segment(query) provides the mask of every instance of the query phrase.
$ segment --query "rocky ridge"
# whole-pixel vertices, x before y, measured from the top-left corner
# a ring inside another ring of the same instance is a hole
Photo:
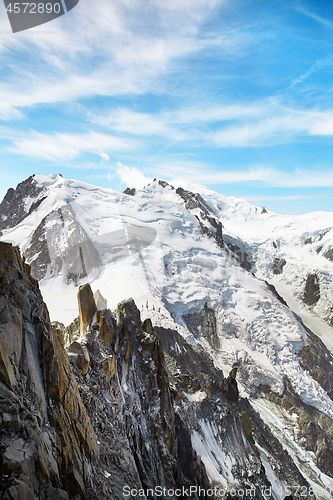
[[[0,369],[1,427],[0,436],[1,458],[1,498],[5,500],[17,499],[28,500],[36,498],[45,499],[67,499],[82,495],[92,476],[92,464],[98,455],[97,440],[85,407],[81,401],[76,380],[70,367],[69,359],[63,345],[63,340],[60,330],[51,326],[47,309],[40,294],[37,281],[30,276],[30,267],[22,262],[18,249],[0,241],[0,340],[1,344],[0,359]]]

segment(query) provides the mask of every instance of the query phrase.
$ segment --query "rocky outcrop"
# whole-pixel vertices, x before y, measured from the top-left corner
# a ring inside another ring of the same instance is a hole
[[[43,195],[44,191],[43,187],[38,185],[34,179],[34,176],[30,176],[29,178],[19,184],[16,189],[9,188],[0,206],[0,230],[2,230],[16,226],[35,210],[36,210],[45,199]]]
[[[136,189],[134,188],[128,188],[130,187],[126,188],[123,192],[125,194],[132,196],[134,196],[136,192]]]
[[[313,273],[309,273],[307,277],[305,285],[304,293],[303,302],[309,306],[311,306],[315,304],[319,301],[320,297],[320,286],[319,279],[317,275]]]
[[[332,248],[328,250],[323,254],[325,258],[333,262],[333,248]]]
[[[107,301],[103,296],[100,291],[101,290],[97,290],[94,294],[94,298],[96,306],[96,309],[99,311],[106,310],[107,308]]]
[[[210,484],[203,464],[191,444],[191,430],[186,421],[175,412],[175,401],[164,356],[162,344],[155,332],[150,320],[141,323],[140,314],[133,300],[119,303],[117,310],[113,314],[108,310],[101,311],[88,331],[86,343],[90,358],[88,378],[78,366],[75,359],[71,357],[72,367],[78,380],[82,398],[90,412],[90,417],[100,443],[100,458],[96,465],[92,486],[86,492],[86,497],[92,500],[104,498],[116,500],[124,498],[125,487],[143,491],[154,488],[158,485],[169,490],[196,485],[207,489]],[[105,320],[112,324],[113,334],[107,338],[105,334]],[[176,499],[174,495],[165,495],[166,499]],[[199,495],[193,495],[197,500]]]
[[[234,367],[230,372],[228,377],[224,380],[222,386],[226,393],[229,399],[229,400],[234,402],[238,401],[239,395],[238,387],[236,381],[237,367]],[[244,421],[244,416],[243,419]]]
[[[285,259],[275,258],[273,264],[273,274],[277,275],[283,273],[283,268],[286,264],[286,260]]]
[[[67,354],[63,347],[62,331],[55,327],[51,328],[48,312],[40,294],[37,281],[30,276],[28,266],[23,264],[18,249],[0,241],[0,340],[1,344],[0,381],[0,407],[1,429],[0,433],[1,465],[1,498],[5,500],[18,499],[66,499],[83,495],[85,490],[91,483],[93,462],[98,457],[98,448],[95,434],[79,394],[77,383],[72,373]]]
[[[80,321],[80,333],[82,336],[86,334],[92,322],[93,317],[96,311],[96,305],[93,293],[89,284],[86,284],[79,287],[78,296],[79,315]]]
[[[265,280],[265,282],[267,286],[269,289],[281,303],[287,307],[288,307],[288,305],[281,295],[279,294],[274,286]]]
[[[183,316],[183,318],[190,332],[197,336],[202,336],[208,340],[208,341],[214,349],[219,349],[219,337],[217,333],[215,311],[212,309],[205,303],[203,310],[190,312]]]
[[[249,255],[245,250],[240,248],[237,244],[230,241],[230,238],[228,238],[228,242],[225,242],[225,247],[230,255],[236,259],[240,264],[243,268],[249,271],[251,270],[253,266],[253,262]]]
[[[324,414],[314,408],[302,402],[300,396],[296,394],[287,378],[286,377],[284,391],[282,395],[276,394],[266,387],[261,387],[261,396],[273,403],[279,408],[284,410],[290,425],[298,440],[308,450],[314,453],[316,462],[320,470],[330,477],[333,476],[332,470],[333,458],[333,427],[332,420]]]
[[[301,349],[300,354],[301,364],[304,369],[308,370],[312,378],[320,384],[332,400],[333,402],[333,357],[330,351],[326,347],[319,337],[318,337],[309,329],[304,324],[303,326],[307,333],[308,340],[306,345]]]
[[[192,209],[198,208],[207,216],[214,214],[213,209],[207,204],[199,193],[194,193],[190,191],[187,191],[180,187],[176,189],[176,193],[183,199],[185,203],[185,207],[189,210],[194,210]]]
[[[60,208],[49,213],[41,222],[32,235],[28,246],[25,251],[24,255],[27,261],[31,266],[33,276],[38,279],[48,278],[60,274],[64,276],[65,280],[74,282],[76,284],[94,270],[97,273],[101,265],[101,258],[86,232],[76,219],[75,214],[70,204],[68,203]]]

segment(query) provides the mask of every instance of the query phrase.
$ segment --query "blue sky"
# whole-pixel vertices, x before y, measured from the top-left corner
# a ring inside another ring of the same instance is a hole
[[[333,210],[333,164],[332,159],[333,113],[333,9],[331,1],[294,0],[167,0],[80,0],[79,4],[66,15],[47,24],[24,32],[12,34],[3,3],[0,3],[0,196],[33,173],[60,173],[67,178],[76,178],[98,185],[122,190],[128,185],[142,185],[154,176],[166,179],[185,178],[204,184],[223,194],[243,197],[254,203],[282,213],[301,213],[318,210]]]

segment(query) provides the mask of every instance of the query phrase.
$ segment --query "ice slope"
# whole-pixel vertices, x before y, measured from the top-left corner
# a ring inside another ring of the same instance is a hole
[[[242,199],[224,196],[215,192],[204,186],[183,180],[173,180],[172,184],[201,194],[205,200],[214,210],[223,225],[223,236],[226,241],[230,240],[237,243],[245,251],[249,253],[254,263],[253,271],[257,277],[264,279],[273,284],[290,306],[304,321],[326,344],[333,353],[333,263],[323,255],[333,248],[333,212],[320,212],[298,215],[281,215],[253,205]],[[309,273],[314,273],[318,276],[320,283],[320,299],[314,306],[308,307],[303,301],[305,282]],[[274,259],[285,259],[286,263],[281,274],[273,274],[273,267]]]
[[[218,365],[226,374],[236,362],[239,367],[239,387],[243,395],[252,397],[259,384],[267,384],[277,393],[281,394],[284,387],[284,377],[288,377],[294,390],[304,402],[313,406],[333,419],[333,402],[322,388],[300,365],[298,353],[306,341],[306,333],[292,311],[279,301],[264,282],[245,270],[210,238],[201,233],[197,217],[199,210],[190,211],[186,209],[183,201],[169,185],[163,187],[157,180],[132,196],[56,176],[38,176],[34,180],[43,187],[45,200],[20,225],[4,231],[1,239],[19,245],[23,252],[29,246],[31,234],[47,214],[67,203],[71,205],[77,219],[98,249],[104,240],[110,243],[103,247],[102,258],[104,263],[98,277],[90,276],[83,281],[90,282],[94,290],[99,289],[112,310],[124,298],[133,297],[141,311],[142,318],[151,317],[154,324],[176,329],[192,343],[199,342]],[[314,244],[304,246],[304,241],[309,234],[317,238],[323,231],[331,228],[332,214],[320,213],[303,216],[282,216],[264,212],[243,200],[224,197],[202,187],[182,185],[188,189],[201,194],[223,224],[226,236],[237,238],[240,243],[244,241],[256,257],[257,276],[273,280],[272,257],[275,253],[286,258],[288,271],[274,280],[287,287],[293,284],[302,273],[318,263],[316,269],[332,275],[332,263],[316,253]],[[76,286],[66,283],[62,275],[40,282],[42,292],[51,312],[51,319],[68,323],[77,315]],[[185,314],[201,312],[206,304],[215,311],[218,345],[213,345],[210,338],[198,331],[194,339],[184,320]],[[152,243],[138,251],[129,234],[132,227],[140,228],[141,234],[156,231],[156,237]],[[123,231],[129,236],[114,248],[110,241]],[[320,241],[328,250],[331,244],[328,232]],[[268,410],[260,409],[262,415],[268,415]],[[277,249],[273,248],[272,241],[276,242]],[[297,285],[293,296],[297,297]]]

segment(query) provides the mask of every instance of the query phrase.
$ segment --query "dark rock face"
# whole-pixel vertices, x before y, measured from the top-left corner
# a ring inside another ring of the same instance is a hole
[[[286,260],[284,259],[275,258],[274,260],[273,267],[273,272],[275,275],[282,274],[283,272],[283,268],[286,264]]]
[[[86,334],[91,324],[94,315],[97,309],[93,293],[89,284],[86,284],[79,287],[78,296],[79,313],[80,321],[80,334],[82,335]]]
[[[76,219],[75,214],[70,204],[67,204],[58,209],[53,211],[45,217],[34,232],[31,238],[30,243],[24,254],[27,261],[31,266],[33,276],[39,280],[48,277],[54,276],[60,273],[63,274],[68,281],[72,281],[76,284],[90,273],[94,269],[98,270],[101,265],[101,259],[99,254],[85,231]]]
[[[323,254],[325,258],[333,262],[333,248],[331,249],[330,249]]]
[[[38,185],[32,176],[26,180],[19,184],[15,190],[11,188],[8,190],[0,206],[0,230],[10,228],[15,226],[21,222],[30,214],[39,207],[40,204],[44,201],[45,197],[43,197],[44,188]]]
[[[183,318],[190,332],[196,336],[201,335],[207,339],[214,349],[219,349],[219,338],[217,334],[216,319],[214,310],[208,307],[207,303],[205,303],[204,307],[201,311],[192,313],[190,312],[183,316]]]
[[[81,389],[81,395],[90,411],[90,417],[100,443],[100,457],[94,468],[95,472],[92,486],[86,492],[86,498],[90,500],[101,499],[123,499],[125,486],[139,490],[154,489],[156,485],[170,489],[180,488],[195,485],[208,489],[209,483],[203,464],[191,445],[191,430],[183,418],[175,413],[173,396],[161,342],[154,332],[151,321],[147,320],[142,325],[139,312],[133,300],[120,303],[114,315],[108,310],[101,311],[98,322],[92,325],[85,344],[90,356],[89,379],[78,367],[73,358],[71,362]],[[105,341],[104,324],[102,318],[108,318],[114,333]],[[171,500],[172,496],[164,496]],[[193,498],[200,498],[194,494]]]
[[[237,244],[230,241],[224,244],[226,248],[236,260],[240,263],[241,267],[242,267],[248,271],[252,270],[253,264],[252,260],[249,255],[245,250],[240,248]]]
[[[0,407],[1,429],[0,433],[1,465],[2,476],[0,486],[1,498],[8,500],[13,499],[67,499],[82,494],[91,482],[92,463],[98,455],[98,448],[96,438],[85,408],[80,397],[76,381],[72,373],[67,355],[62,345],[63,340],[60,330],[51,327],[47,309],[43,301],[36,281],[29,275],[27,266],[23,264],[18,250],[9,244],[0,242],[0,300],[1,306],[0,341],[1,345],[0,364]]]
[[[176,189],[176,193],[184,200],[186,209],[189,211],[199,208],[200,210],[200,218],[198,215],[194,215],[198,221],[201,233],[207,235],[208,238],[213,238],[218,246],[221,248],[224,248],[224,244],[222,232],[222,223],[216,220],[214,216],[215,214],[214,210],[206,203],[199,193],[194,193],[190,191],[187,191],[180,187]],[[211,227],[211,228],[206,225],[203,221],[207,221]]]
[[[123,192],[123,193],[128,195],[133,196],[136,194],[136,189],[134,188],[128,188],[130,187],[126,188]]]
[[[298,439],[302,442],[304,447],[315,454],[317,464],[321,471],[331,477],[333,476],[332,468],[333,460],[333,431],[332,420],[324,414],[314,408],[303,403],[298,395],[294,392],[288,379],[286,377],[285,382],[285,388],[282,396],[276,394],[267,388],[262,388],[262,396],[274,403],[279,407],[291,414],[297,415]]]
[[[306,281],[303,300],[306,305],[311,306],[315,304],[320,298],[320,288],[319,279],[317,275],[315,274],[309,274]]]
[[[241,409],[246,415],[251,427],[251,436],[260,446],[266,450],[273,459],[272,464],[278,477],[282,470],[287,485],[295,484],[306,487],[307,492],[308,484],[301,474],[286,450],[279,441],[273,434],[268,426],[261,420],[260,416],[253,408],[250,404],[247,399],[241,398],[239,404]],[[305,495],[305,498],[311,499],[311,495]],[[263,387],[263,393],[265,396],[265,390]],[[267,387],[266,391],[270,391]]]
[[[229,400],[234,402],[238,401],[239,395],[238,387],[237,384],[236,379],[237,369],[235,366],[231,371],[228,377],[223,381],[223,385],[222,386],[227,394],[229,399]]]
[[[281,303],[287,307],[289,307],[288,306],[286,302],[283,298],[277,291],[273,284],[271,284],[266,281],[265,282],[266,284],[270,290]]]
[[[210,206],[205,202],[199,193],[195,193],[188,191],[184,190],[184,189],[180,187],[176,189],[176,193],[184,200],[185,206],[188,210],[192,210],[198,208],[206,215],[210,215],[215,213]]]
[[[308,339],[308,343],[301,349],[300,354],[301,364],[304,369],[308,370],[313,379],[317,381],[325,390],[331,399],[333,400],[333,356],[320,339],[304,325],[303,325],[307,333]]]

